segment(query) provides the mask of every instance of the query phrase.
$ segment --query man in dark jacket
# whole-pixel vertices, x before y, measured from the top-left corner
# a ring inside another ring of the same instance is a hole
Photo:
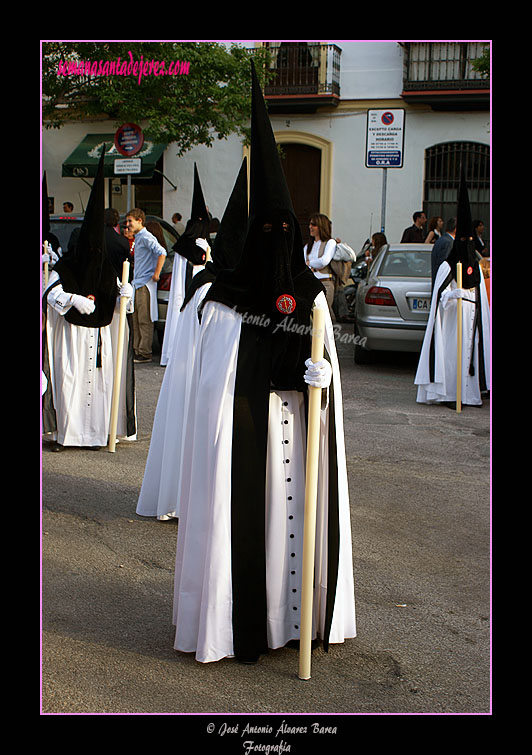
[[[424,243],[426,234],[425,235],[424,227],[427,221],[426,214],[422,211],[413,213],[413,225],[404,230],[401,240],[401,243]]]
[[[434,288],[434,284],[439,267],[447,258],[453,246],[455,236],[457,219],[456,217],[452,217],[447,221],[445,233],[434,243],[432,251],[431,264],[432,288]]]

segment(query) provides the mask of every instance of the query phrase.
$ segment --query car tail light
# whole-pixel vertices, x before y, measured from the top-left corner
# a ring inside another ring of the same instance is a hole
[[[161,275],[158,284],[158,289],[165,291],[170,291],[171,283],[172,273],[168,273]]]
[[[397,306],[393,295],[390,289],[373,285],[366,294],[365,301],[368,304],[382,306]]]

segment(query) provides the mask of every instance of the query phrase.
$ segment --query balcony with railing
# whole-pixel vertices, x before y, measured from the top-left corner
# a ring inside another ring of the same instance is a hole
[[[490,91],[490,79],[474,69],[473,61],[480,58],[487,43],[481,42],[414,42],[401,44],[404,50],[404,72],[402,97],[406,102],[428,104],[435,110],[455,109],[489,109]]]
[[[270,56],[269,68],[272,75],[264,87],[264,94],[268,102],[269,112],[315,112],[320,106],[337,107],[340,99],[340,63],[341,49],[333,44],[323,44],[311,42],[267,42],[263,45],[268,49]]]

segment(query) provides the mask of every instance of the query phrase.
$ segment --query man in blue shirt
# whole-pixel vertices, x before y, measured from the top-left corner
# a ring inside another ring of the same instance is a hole
[[[135,362],[150,362],[152,358],[153,323],[157,318],[157,285],[167,252],[154,236],[145,227],[145,212],[135,207],[126,214],[126,226],[134,235],[134,275],[132,283],[134,290],[134,311],[132,316],[135,358]]]

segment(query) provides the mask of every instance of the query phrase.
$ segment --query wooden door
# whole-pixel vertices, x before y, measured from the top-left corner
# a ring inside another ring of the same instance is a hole
[[[317,148],[302,144],[294,143],[281,143],[283,156],[281,161],[287,182],[296,216],[300,226],[304,244],[309,240],[308,221],[311,214],[319,212],[320,202],[321,151]]]

